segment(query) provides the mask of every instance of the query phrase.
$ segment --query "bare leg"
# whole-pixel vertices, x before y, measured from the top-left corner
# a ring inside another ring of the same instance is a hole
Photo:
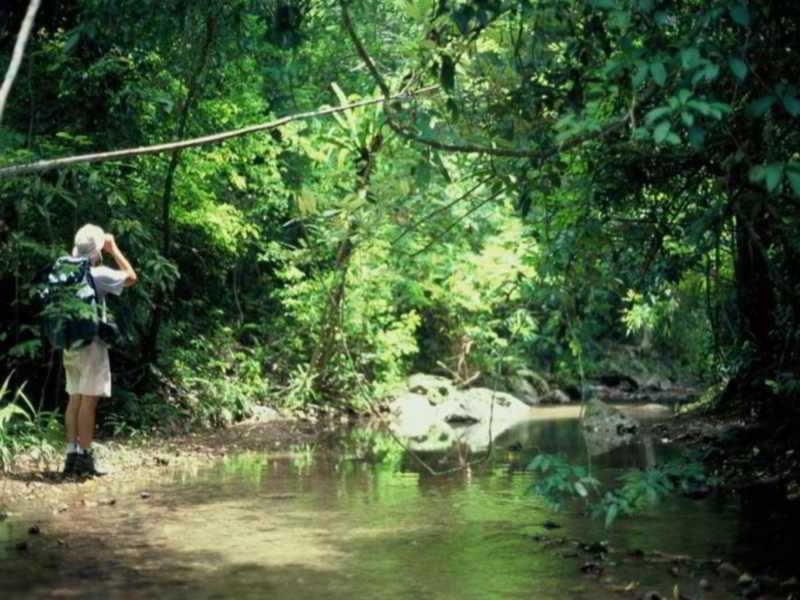
[[[97,401],[97,397],[93,396],[82,396],[78,417],[78,438],[81,448],[85,450],[90,448],[94,438],[95,426],[95,420]]]
[[[77,442],[78,438],[78,417],[81,405],[81,396],[76,394],[69,396],[69,401],[66,407],[64,421],[65,421],[66,443],[72,443]]]

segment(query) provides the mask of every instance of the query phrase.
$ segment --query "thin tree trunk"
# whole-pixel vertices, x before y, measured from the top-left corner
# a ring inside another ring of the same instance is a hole
[[[354,249],[352,240],[358,231],[358,226],[356,220],[351,220],[344,238],[337,246],[335,270],[337,276],[334,288],[330,291],[320,325],[320,335],[311,360],[312,373],[314,374],[314,389],[321,394],[331,391],[328,366],[337,349],[337,334],[342,325],[342,310],[346,293],[347,277]],[[358,168],[358,181],[356,191],[364,191],[369,187],[370,179],[374,166],[375,156],[382,146],[384,140],[379,131],[370,141],[368,148],[360,148],[361,155]]]
[[[179,140],[185,137],[191,111],[200,92],[201,77],[207,65],[217,25],[216,16],[208,15],[206,22],[205,37],[200,57],[196,66],[190,77],[187,88],[187,96],[181,108],[176,135]],[[173,151],[167,168],[161,202],[162,236],[162,243],[161,252],[164,258],[169,259],[171,255],[171,205],[173,196],[174,180],[181,159],[181,148]],[[157,342],[167,298],[163,288],[159,288],[154,301],[154,308],[145,338],[142,344],[142,355],[144,362],[153,362],[157,359],[158,353]]]

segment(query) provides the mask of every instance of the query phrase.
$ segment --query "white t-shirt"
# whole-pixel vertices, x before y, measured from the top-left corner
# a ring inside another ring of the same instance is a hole
[[[106,294],[113,294],[119,296],[123,291],[127,277],[126,273],[123,271],[104,266],[91,267],[91,274],[94,281],[97,294],[98,303],[104,302]]]

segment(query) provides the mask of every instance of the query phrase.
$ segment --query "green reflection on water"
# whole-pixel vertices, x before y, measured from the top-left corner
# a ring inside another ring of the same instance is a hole
[[[388,434],[358,429],[318,446],[300,447],[285,455],[250,453],[229,456],[213,467],[155,490],[149,502],[120,502],[116,510],[75,511],[68,520],[53,520],[44,530],[69,541],[70,551],[46,555],[34,549],[27,563],[36,566],[35,577],[7,552],[0,563],[0,574],[11,597],[40,597],[89,589],[98,597],[153,598],[298,598],[594,598],[619,597],[579,573],[577,560],[562,557],[573,548],[568,544],[547,549],[530,537],[542,533],[544,520],[555,520],[563,527],[552,534],[591,542],[607,538],[612,547],[654,549],[703,557],[715,554],[714,543],[730,544],[732,522],[728,513],[712,503],[668,502],[610,530],[570,510],[554,513],[540,499],[524,494],[533,478],[523,467],[536,452],[558,450],[579,461],[585,454],[577,421],[564,419],[527,423],[502,434],[494,461],[436,478],[421,470]],[[645,572],[638,565],[620,565],[614,573],[619,583],[636,580],[668,592],[674,583],[663,568]],[[595,461],[593,467],[608,475],[643,461],[642,449],[628,448]],[[429,455],[427,459],[448,462],[453,456]]]

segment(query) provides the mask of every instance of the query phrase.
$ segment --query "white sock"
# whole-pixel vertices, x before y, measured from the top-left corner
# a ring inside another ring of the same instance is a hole
[[[79,448],[79,446],[77,442],[69,442],[68,444],[67,442],[65,454],[69,454],[73,453],[78,452]]]

